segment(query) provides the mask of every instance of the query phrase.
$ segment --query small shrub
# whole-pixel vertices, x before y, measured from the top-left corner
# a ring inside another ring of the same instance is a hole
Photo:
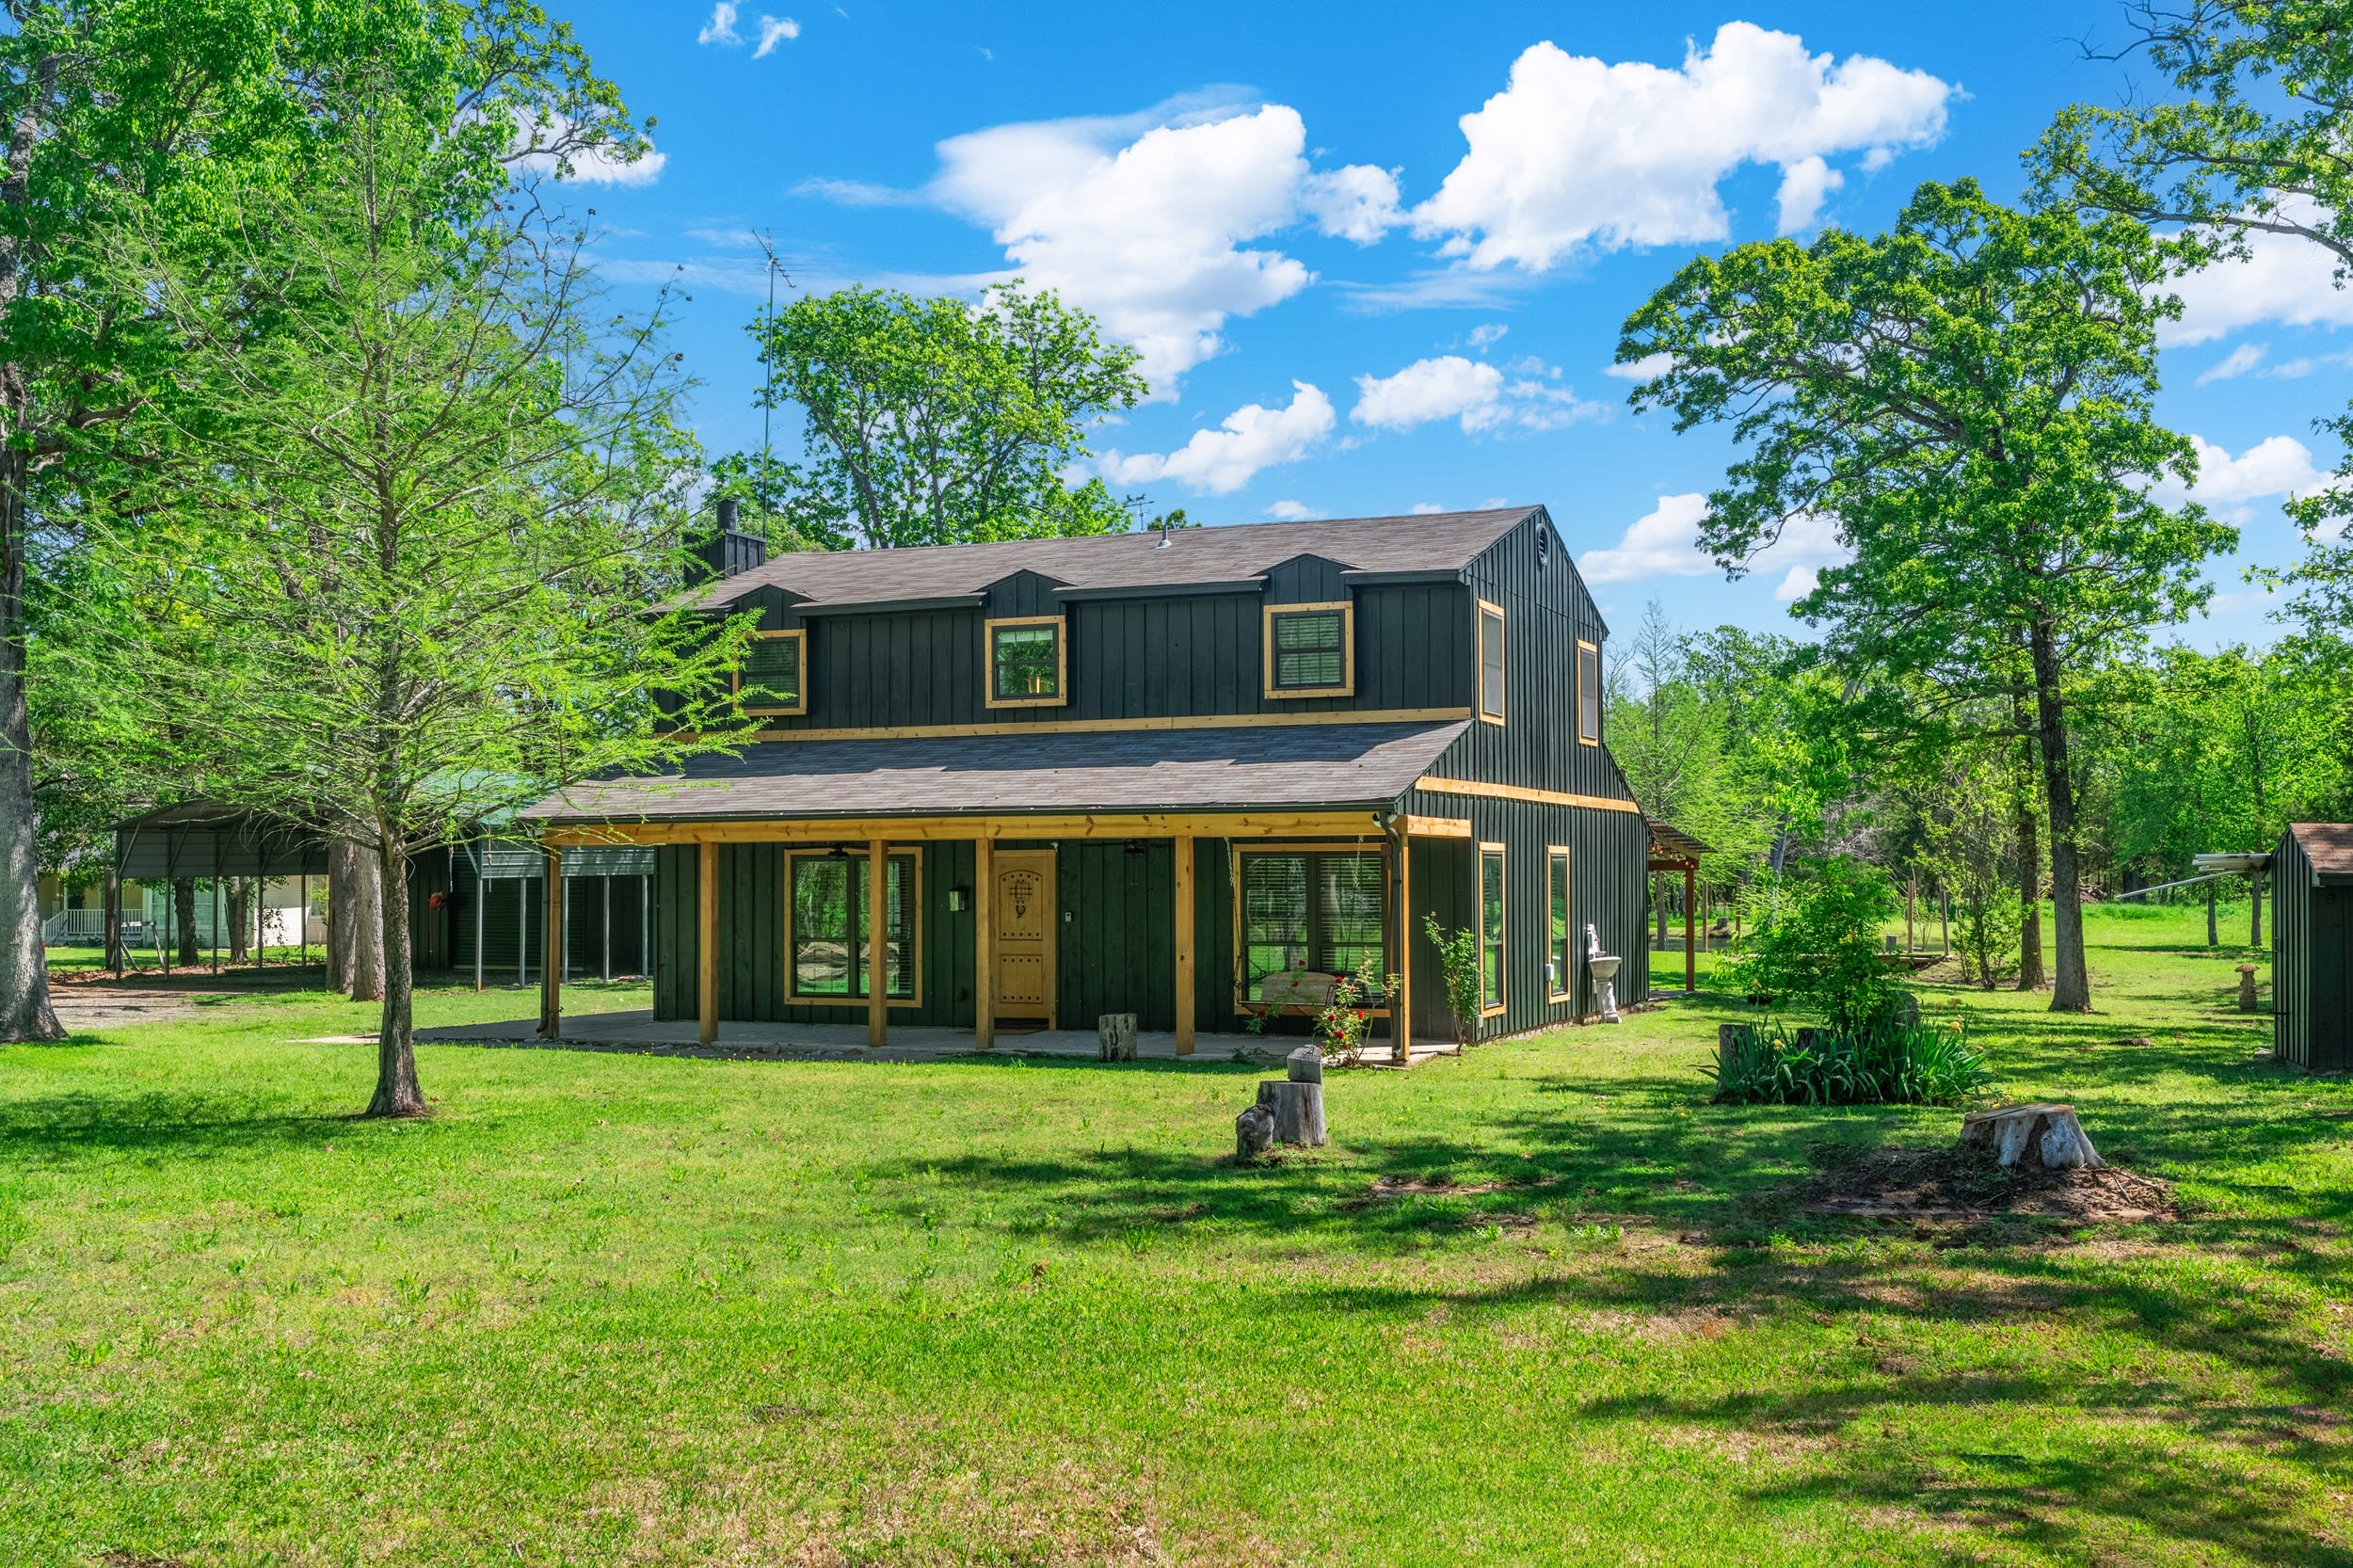
[[[1369,953],[1353,974],[1337,977],[1331,1000],[1317,1015],[1316,1027],[1325,1063],[1345,1066],[1355,1065],[1362,1054],[1369,1016],[1368,1009],[1394,1001],[1398,989],[1398,975],[1379,975]]]
[[[1433,916],[1425,916],[1426,935],[1440,957],[1449,1009],[1458,1048],[1466,1047],[1474,1038],[1481,1011],[1480,943],[1476,931],[1466,927],[1449,934]]]
[[[1717,1081],[1717,1101],[1737,1104],[1839,1105],[1875,1103],[1951,1104],[1974,1096],[1993,1080],[1982,1054],[1968,1042],[1962,1025],[1889,1022],[1851,1031],[1801,1029],[1794,1034],[1780,1025],[1737,1026],[1733,1060],[1700,1069]]]
[[[1897,910],[1895,889],[1881,872],[1843,856],[1807,862],[1785,876],[1763,876],[1751,895],[1751,931],[1736,944],[1732,972],[1736,984],[1751,995],[1825,1016],[1835,1030],[1849,1032],[1887,1022],[1897,1016],[1907,993],[1882,953],[1881,930]]]

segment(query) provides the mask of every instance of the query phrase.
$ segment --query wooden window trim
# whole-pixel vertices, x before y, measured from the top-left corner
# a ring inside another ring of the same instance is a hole
[[[1482,1020],[1507,1013],[1510,938],[1508,851],[1505,843],[1483,841],[1479,844],[1480,862],[1475,886],[1474,919],[1481,944],[1481,1000],[1480,1016]],[[1486,931],[1484,901],[1484,859],[1490,853],[1497,856],[1501,928],[1495,943],[1498,960],[1498,986],[1504,1000],[1491,1006],[1484,1001]]]
[[[1232,911],[1232,966],[1233,1003],[1236,1016],[1248,1016],[1270,1013],[1279,1016],[1312,1016],[1321,1009],[1301,1004],[1289,1004],[1273,1009],[1245,996],[1247,930],[1244,920],[1242,861],[1245,856],[1275,854],[1376,854],[1381,856],[1385,907],[1384,929],[1385,964],[1393,956],[1386,952],[1389,888],[1394,885],[1390,848],[1384,840],[1272,841],[1230,844],[1228,856]],[[1391,1010],[1385,1006],[1363,1009],[1369,1017],[1387,1019]]]
[[[1605,695],[1598,689],[1601,680],[1599,645],[1580,638],[1577,642],[1577,659],[1574,723],[1578,742],[1582,745],[1597,747],[1601,745],[1600,728]],[[1589,652],[1593,656],[1593,676],[1596,688],[1595,732],[1590,737],[1585,734],[1583,720],[1585,654]]]
[[[983,668],[984,706],[991,709],[1033,708],[1067,706],[1068,698],[1068,623],[1064,615],[984,618],[983,624]],[[1052,696],[1001,698],[996,694],[994,643],[999,628],[1049,626],[1055,629],[1056,691]]]
[[[760,631],[751,633],[752,640],[790,639],[797,644],[797,703],[791,706],[746,707],[744,712],[749,716],[802,716],[808,713],[809,676],[806,628],[778,631]],[[743,669],[740,661],[732,674],[731,691],[740,697],[743,682]]]
[[[1503,606],[1482,599],[1476,599],[1477,616],[1474,642],[1474,662],[1473,710],[1481,722],[1500,727],[1505,725],[1509,705],[1508,618]],[[1500,666],[1503,677],[1502,703],[1498,710],[1492,713],[1487,710],[1484,680],[1485,659],[1486,617],[1491,614],[1496,617],[1501,656]]]
[[[862,995],[808,994],[795,989],[796,971],[793,963],[793,865],[798,860],[832,858],[833,846],[789,849],[785,855],[783,884],[783,955],[786,1000],[789,1004],[866,1009],[869,999]],[[917,1008],[922,1003],[925,924],[922,896],[923,864],[926,857],[920,845],[904,846],[893,843],[886,854],[912,860],[912,883],[910,887],[912,991],[908,997],[886,996],[887,1008]],[[858,869],[856,874],[862,878],[870,854],[865,847],[841,846],[847,850],[845,864]]]
[[[1545,957],[1548,969],[1554,957],[1552,920],[1553,871],[1556,863],[1561,867],[1564,907],[1561,973],[1558,977],[1558,988],[1547,985],[1547,1002],[1558,1003],[1574,1000],[1575,940],[1573,859],[1569,846],[1551,844],[1546,846],[1545,911]]]
[[[1262,685],[1264,697],[1271,700],[1294,700],[1322,697],[1348,697],[1355,695],[1355,675],[1353,605],[1353,600],[1268,604],[1262,607]],[[1277,617],[1284,615],[1335,612],[1340,613],[1343,659],[1343,680],[1339,685],[1327,687],[1280,688],[1276,686],[1274,625]]]

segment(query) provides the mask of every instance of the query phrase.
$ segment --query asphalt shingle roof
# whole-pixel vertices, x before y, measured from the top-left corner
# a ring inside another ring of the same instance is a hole
[[[2288,829],[2312,863],[2315,875],[2332,878],[2353,878],[2353,824],[2293,824]]]
[[[1018,727],[979,737],[770,743],[693,760],[680,774],[584,783],[532,808],[525,815],[538,822],[667,821],[1038,812],[1206,810],[1385,804],[1406,792],[1466,726],[1454,721],[1432,724],[1344,724],[1089,732],[1040,732]]]
[[[1032,571],[1075,590],[1110,590],[1247,581],[1300,555],[1316,555],[1365,573],[1458,571],[1537,507],[1521,506],[1470,512],[1203,527],[1173,531],[1164,549],[1154,532],[890,550],[790,553],[696,590],[680,601],[689,606],[724,604],[753,589],[773,586],[820,605],[878,603],[973,595],[1020,571]]]

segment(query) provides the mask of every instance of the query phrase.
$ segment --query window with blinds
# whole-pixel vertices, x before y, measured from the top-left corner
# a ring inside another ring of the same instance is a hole
[[[1506,927],[1504,868],[1504,847],[1499,844],[1482,844],[1481,853],[1480,927],[1481,965],[1481,1000],[1482,1013],[1500,1012],[1504,1007],[1504,960]]]
[[[794,853],[788,860],[789,976],[791,995],[799,1000],[864,1000],[869,994],[870,938],[868,855],[862,851],[837,856],[832,852]],[[894,853],[887,858],[885,893],[886,997],[913,1000],[917,967],[916,855]]]
[[[1480,709],[1481,717],[1489,722],[1503,723],[1505,716],[1505,616],[1501,607],[1481,600],[1480,604]]]
[[[1570,1000],[1572,967],[1570,888],[1570,851],[1564,846],[1547,846],[1547,1000],[1555,1002]]]
[[[1601,737],[1603,696],[1599,668],[1599,651],[1596,645],[1581,641],[1577,646],[1578,737],[1581,744],[1599,745]]]
[[[1344,603],[1268,607],[1265,612],[1266,687],[1270,697],[1348,696],[1353,691],[1353,605]]]
[[[1239,855],[1240,900],[1241,906],[1241,983],[1244,998],[1256,998],[1266,976],[1301,968],[1321,973],[1351,974],[1369,960],[1375,976],[1385,976],[1386,870],[1380,852],[1268,850],[1245,850]]]
[[[736,673],[736,690],[745,711],[754,714],[797,714],[805,712],[804,675],[805,631],[756,632],[745,645]]]

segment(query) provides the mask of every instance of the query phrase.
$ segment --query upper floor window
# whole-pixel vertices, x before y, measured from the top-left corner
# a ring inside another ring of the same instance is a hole
[[[1577,645],[1577,677],[1578,708],[1578,739],[1582,744],[1598,745],[1601,740],[1603,703],[1599,666],[1599,651],[1596,645],[1580,640]]]
[[[1066,702],[1066,669],[1065,625],[1062,616],[995,618],[984,622],[988,685],[985,701],[989,707],[1049,706]]]
[[[1501,607],[1482,600],[1479,601],[1479,628],[1480,716],[1486,721],[1500,724],[1505,717],[1505,612]]]
[[[1353,605],[1345,601],[1268,606],[1264,609],[1265,694],[1270,699],[1349,696],[1353,692]]]
[[[806,632],[801,630],[755,632],[746,644],[735,675],[735,690],[746,712],[753,715],[798,715],[808,712],[805,680]]]

